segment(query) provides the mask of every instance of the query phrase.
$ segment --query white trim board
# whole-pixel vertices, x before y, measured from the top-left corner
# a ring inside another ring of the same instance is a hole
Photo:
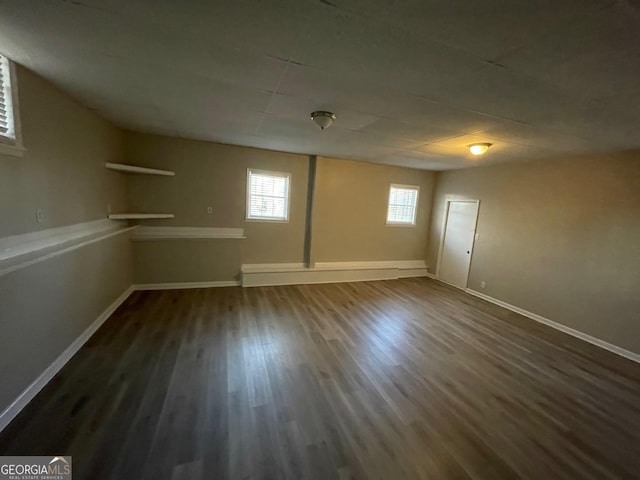
[[[164,290],[185,289],[208,288],[219,287],[240,286],[240,281],[210,281],[208,282],[190,282],[168,283],[138,284],[133,284],[133,289],[137,291],[154,290]]]
[[[383,280],[397,279],[397,269],[324,270],[310,269],[295,271],[249,272],[243,272],[242,277],[242,287],[269,286],[331,283]]]
[[[306,271],[310,269],[338,271],[349,270],[391,269],[428,269],[424,260],[402,260],[400,261],[368,261],[346,262],[316,262],[313,267],[308,267],[303,263],[275,263],[253,264],[244,264],[240,267],[242,272],[265,272],[288,271]]]
[[[303,271],[307,269],[304,263],[268,263],[263,264],[245,264],[241,265],[241,273],[251,273],[274,272],[288,272]]]
[[[19,146],[10,144],[2,143],[0,141],[0,154],[12,156],[17,157],[23,157],[26,150],[23,146]]]
[[[128,288],[103,311],[100,315],[77,339],[58,356],[54,362],[41,373],[0,415],[0,432],[8,425],[67,363],[102,325],[129,296],[135,290],[132,286]]]
[[[151,175],[168,176],[175,176],[175,171],[164,170],[152,168],[142,167],[133,165],[116,163],[107,162],[105,164],[105,168],[124,173],[141,174]]]
[[[0,238],[0,261],[11,259],[48,248],[57,246],[92,235],[125,227],[123,223],[113,221],[106,219],[97,220],[52,228],[16,235]]]
[[[383,268],[402,269],[406,269],[427,268],[424,260],[400,260],[398,261],[369,261],[347,262],[316,262],[314,266],[315,269],[329,270],[345,270],[368,269],[379,269]]]
[[[503,301],[468,288],[464,290],[465,292],[489,302],[502,307],[567,334],[587,342],[638,363],[640,363],[640,355],[622,348],[615,345],[549,319],[510,304]]]
[[[171,213],[113,213],[108,215],[108,218],[112,220],[134,220],[157,219],[173,219],[175,216]]]
[[[314,267],[306,267],[302,264],[243,264],[241,270],[243,287],[305,284],[332,283],[382,280],[427,276],[427,268],[423,260],[414,260],[410,261],[382,261],[360,262],[317,262]]]
[[[49,259],[78,249],[103,240],[131,231],[134,227],[129,227],[116,230],[111,230],[93,237],[89,236],[89,239],[79,243],[67,242],[60,243],[52,246],[31,252],[36,257],[32,257],[27,254],[23,254],[25,259],[21,262],[19,257],[4,260],[0,260],[0,277],[15,271]],[[19,261],[20,263],[3,266],[7,264],[10,260]],[[71,246],[64,246],[71,243]]]
[[[133,236],[133,241],[150,241],[161,240],[184,239],[244,239],[244,229],[240,228],[197,227],[150,226],[138,226],[135,230]]]

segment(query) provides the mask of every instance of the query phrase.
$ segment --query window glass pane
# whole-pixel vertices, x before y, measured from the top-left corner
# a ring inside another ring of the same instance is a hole
[[[288,220],[289,177],[287,174],[267,173],[257,173],[249,170],[249,177],[247,207],[247,218],[277,220]]]
[[[390,200],[390,204],[399,205],[405,205],[412,206],[416,204],[417,194],[417,190],[411,189],[406,189],[394,187],[391,187]]]
[[[390,187],[387,223],[406,224],[415,224],[416,210],[418,191],[418,187],[409,187],[405,188],[392,186]]]
[[[13,115],[11,89],[10,80],[11,82],[9,60],[0,54],[0,136],[15,139],[14,119]]]
[[[279,218],[285,219],[285,207],[286,206],[285,199],[265,196],[252,196],[250,199],[249,217],[254,217]]]

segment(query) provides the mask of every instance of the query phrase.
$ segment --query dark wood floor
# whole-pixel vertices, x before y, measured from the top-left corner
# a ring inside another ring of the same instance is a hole
[[[76,479],[172,479],[348,478],[395,479],[609,479],[640,478],[640,366],[429,279],[407,279],[379,282],[242,289],[238,288],[135,292],[7,429],[0,435],[0,455],[72,455]]]

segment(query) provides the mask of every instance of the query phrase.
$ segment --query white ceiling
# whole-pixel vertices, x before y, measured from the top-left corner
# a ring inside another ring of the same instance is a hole
[[[147,0],[0,0],[0,52],[47,78],[114,123],[127,129],[285,151],[331,156],[438,170],[488,163],[640,148],[640,4],[635,0],[309,0]],[[330,110],[338,115],[333,127],[321,132],[308,117],[312,110]],[[474,141],[495,144],[484,157],[471,157],[464,146]]]

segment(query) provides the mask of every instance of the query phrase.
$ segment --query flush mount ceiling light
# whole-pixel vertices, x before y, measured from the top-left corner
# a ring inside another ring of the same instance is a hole
[[[472,154],[475,155],[481,155],[485,153],[489,148],[493,144],[489,143],[474,143],[476,144],[471,144],[467,146]]]
[[[331,125],[336,118],[336,116],[334,113],[326,111],[315,111],[311,113],[311,119],[323,130]]]

